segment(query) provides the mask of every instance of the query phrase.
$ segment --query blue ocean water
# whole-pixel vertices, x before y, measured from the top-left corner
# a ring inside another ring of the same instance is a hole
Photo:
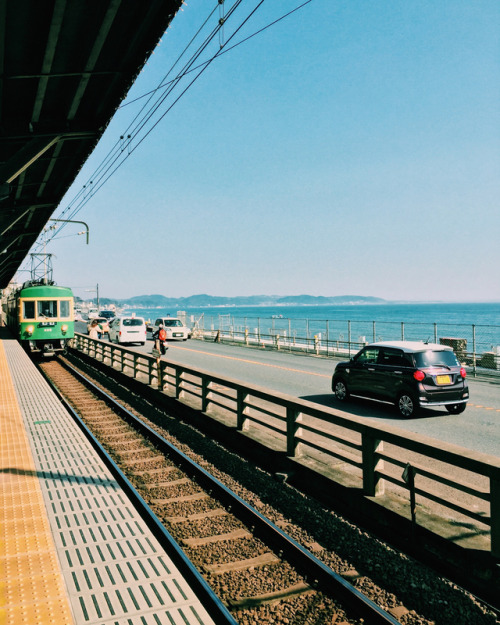
[[[236,331],[243,331],[246,327],[251,332],[310,338],[318,335],[331,341],[398,340],[438,340],[442,337],[466,338],[470,349],[475,346],[477,351],[487,351],[500,344],[500,303],[389,303],[372,305],[243,307],[224,307],[197,309],[186,309],[187,319],[192,326],[197,322],[206,329],[232,328]],[[177,311],[168,309],[129,309],[150,320],[157,316],[176,315]]]
[[[372,321],[453,324],[500,325],[500,303],[393,303],[389,304],[326,306],[289,306],[219,307],[186,309],[186,314],[197,317],[203,316],[216,319],[220,316],[230,315],[236,318],[276,318],[282,314],[282,318],[299,319],[333,320]],[[138,309],[129,310],[147,317],[170,315],[174,317],[178,311],[169,309]]]

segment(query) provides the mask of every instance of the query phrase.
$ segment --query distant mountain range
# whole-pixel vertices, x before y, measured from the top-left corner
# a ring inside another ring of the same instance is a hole
[[[101,298],[100,303],[104,305],[114,304],[121,307],[142,308],[170,308],[179,310],[192,308],[260,306],[303,306],[332,305],[387,304],[387,300],[375,297],[352,295],[330,296],[293,295],[293,296],[262,295],[227,297],[214,296],[203,294],[180,298],[172,298],[157,294],[137,296],[122,300],[117,300]]]

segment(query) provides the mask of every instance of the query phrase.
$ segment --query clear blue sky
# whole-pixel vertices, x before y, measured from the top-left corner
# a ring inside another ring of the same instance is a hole
[[[215,60],[94,197],[74,217],[90,224],[90,244],[72,234],[80,227],[67,226],[46,250],[53,253],[54,278],[58,284],[72,286],[81,297],[98,283],[101,297],[121,298],[156,293],[177,297],[201,293],[226,296],[259,294],[368,295],[394,300],[500,301],[499,249],[500,245],[500,2],[496,0],[341,0],[314,0],[303,9]],[[127,103],[156,87],[216,2],[187,0],[128,95]],[[144,104],[143,98],[119,110],[93,156],[53,217],[59,217]],[[300,4],[303,0],[266,0],[248,25],[230,43],[237,42]],[[223,41],[227,40],[258,0],[246,0],[224,27]],[[171,104],[196,74],[189,75],[167,102]],[[208,59],[219,47],[219,36],[200,58]],[[209,24],[214,28],[220,16],[217,9]],[[236,0],[225,0],[226,14]]]

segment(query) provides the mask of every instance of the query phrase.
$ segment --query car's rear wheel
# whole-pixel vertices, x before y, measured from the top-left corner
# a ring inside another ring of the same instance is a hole
[[[460,414],[465,411],[466,406],[465,402],[462,404],[457,404],[447,405],[446,408],[449,413],[455,415]]]
[[[406,392],[401,392],[398,396],[396,406],[400,415],[405,418],[409,418],[414,417],[418,410],[418,403],[415,399],[410,393]]]
[[[341,379],[337,379],[339,380],[334,381],[332,389],[335,396],[337,400],[342,401],[346,401],[349,397],[349,393],[346,383]]]

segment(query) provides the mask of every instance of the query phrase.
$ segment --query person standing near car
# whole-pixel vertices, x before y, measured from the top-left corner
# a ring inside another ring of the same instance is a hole
[[[100,330],[98,323],[95,319],[91,323],[89,330],[89,338],[93,339],[97,339],[101,338],[99,330]]]
[[[167,349],[166,345],[166,341],[167,335],[163,325],[160,324],[157,331],[153,333],[153,338],[155,341],[155,348],[157,349],[159,348],[161,354],[164,355]]]

